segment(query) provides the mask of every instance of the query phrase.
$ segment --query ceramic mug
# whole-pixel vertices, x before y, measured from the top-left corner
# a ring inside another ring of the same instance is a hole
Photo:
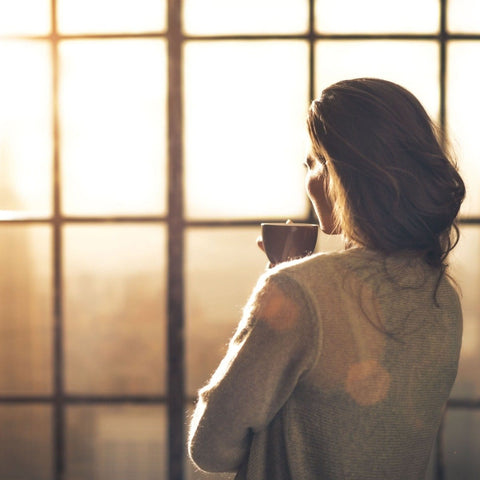
[[[290,260],[304,257],[309,255],[314,251],[318,234],[318,225],[306,223],[262,223],[261,226],[262,239],[265,252],[269,260],[272,264],[276,264]]]

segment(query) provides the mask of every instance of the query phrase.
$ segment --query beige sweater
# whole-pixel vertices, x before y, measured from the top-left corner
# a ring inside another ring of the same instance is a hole
[[[444,406],[456,376],[462,333],[462,318],[458,295],[444,276],[436,289],[439,272],[412,255],[385,256],[365,249],[351,249],[344,252],[318,255],[278,266],[261,277],[246,307],[227,354],[207,385],[201,391],[190,426],[189,455],[199,468],[212,472],[237,472],[236,478],[252,480],[334,480],[338,479],[367,480],[423,480]]]

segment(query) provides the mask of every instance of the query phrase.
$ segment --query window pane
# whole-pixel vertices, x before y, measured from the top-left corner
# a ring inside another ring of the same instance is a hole
[[[316,84],[318,97],[322,89],[337,81],[350,78],[363,77],[378,77],[398,83],[411,91],[422,103],[428,112],[434,119],[438,119],[439,113],[439,86],[438,82],[439,68],[439,55],[438,46],[435,42],[425,41],[385,41],[318,41],[316,47]]]
[[[480,226],[464,226],[461,230],[461,238],[459,244],[452,253],[451,263],[453,276],[459,283],[462,295],[461,299],[464,319],[462,350],[457,378],[453,391],[452,396],[458,398],[478,398],[480,393],[480,298],[478,294],[480,282]]]
[[[65,42],[60,45],[61,65],[60,109],[61,113],[61,150],[63,189],[63,210],[69,214],[161,214],[165,212],[166,194],[166,119],[166,48],[163,40],[136,40],[75,41]]]
[[[456,410],[449,409],[446,416],[445,431],[445,451],[444,458],[446,465],[446,480],[468,480],[480,478],[480,457],[479,453],[480,437],[480,412],[473,410]]]
[[[52,159],[52,117],[51,113],[52,91],[50,46],[45,42],[23,41],[0,41],[0,63],[2,67],[0,78],[0,205],[2,210],[22,211],[24,215],[28,214],[32,216],[49,215],[51,211]]]
[[[7,480],[50,480],[54,477],[52,469],[52,439],[51,412],[49,407],[33,405],[0,405],[0,478]]]
[[[165,254],[166,247],[165,229],[157,226],[136,225],[132,226],[111,225],[107,226],[68,226],[65,231],[65,326],[66,384],[69,392],[112,394],[158,394],[164,392],[165,372]]]
[[[399,2],[393,2],[382,0],[315,0],[315,15],[316,29],[323,33],[424,33],[437,32],[439,28],[439,12],[440,2],[436,0],[403,0]]]
[[[228,228],[214,229],[200,228],[190,229],[187,233],[186,253],[187,257],[186,270],[187,277],[186,318],[187,390],[191,396],[205,383],[224,355],[226,346],[241,317],[242,309],[254,287],[258,277],[265,270],[267,262],[266,258],[256,245],[256,238],[260,233],[260,227],[247,228]]]
[[[0,3],[0,34],[11,34],[20,35],[24,34],[37,35],[46,34],[50,32],[51,4],[51,0],[2,0]],[[8,70],[2,68],[2,75]]]
[[[246,0],[184,0],[184,30],[189,34],[210,35],[214,34],[255,33],[267,34],[274,33],[298,33],[305,32],[308,27],[308,0]]]
[[[305,119],[308,106],[308,47],[306,42],[293,41],[245,42],[194,42],[187,44],[185,54],[186,99],[185,104],[186,207],[189,218],[253,218],[276,217],[283,219],[307,215],[307,203],[304,191],[304,170],[303,165],[307,133]]]
[[[52,325],[53,321],[52,308],[51,235],[48,227],[41,226],[2,225],[0,229],[0,263],[1,267],[0,284],[0,395],[45,394],[50,393],[52,388]]]
[[[143,406],[100,406],[70,407],[67,412],[66,480],[83,480],[87,479],[104,480],[161,480],[166,479],[166,414],[164,406],[141,405]]]
[[[480,190],[479,186],[480,172],[480,149],[478,138],[477,118],[480,107],[480,97],[476,94],[478,87],[478,65],[471,60],[480,57],[480,42],[470,42],[451,42],[448,49],[447,94],[447,117],[453,145],[459,158],[460,169],[466,184],[467,194],[462,210],[462,215],[480,215]]]
[[[448,30],[452,32],[475,33],[480,33],[480,24],[479,20],[480,16],[480,3],[476,0],[447,0],[447,20]]]
[[[93,33],[134,32],[161,31],[165,29],[166,17],[166,0],[81,0],[57,0],[58,4],[57,10],[58,28],[63,33]]]

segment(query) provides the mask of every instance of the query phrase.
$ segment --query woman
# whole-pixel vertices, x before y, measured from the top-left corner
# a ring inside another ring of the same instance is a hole
[[[237,479],[291,479],[295,480],[346,479],[416,480],[424,478],[431,450],[456,374],[462,335],[462,316],[458,296],[448,277],[446,259],[459,237],[455,220],[465,193],[464,182],[439,142],[433,124],[417,99],[401,86],[382,80],[365,78],[338,82],[323,91],[321,98],[312,102],[307,121],[312,146],[307,159],[306,190],[325,233],[343,233],[347,247],[345,251],[311,256],[275,266],[260,278],[224,359],[206,386],[201,390],[190,428],[189,454],[199,468],[214,472],[237,472]]]

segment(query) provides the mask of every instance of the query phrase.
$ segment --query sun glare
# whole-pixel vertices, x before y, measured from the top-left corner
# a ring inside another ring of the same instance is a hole
[[[51,15],[51,0],[2,0],[0,3],[0,35],[20,35],[24,34],[29,35],[40,35],[49,33],[51,25],[50,19]]]
[[[163,31],[166,25],[166,0],[76,0],[57,0],[57,15],[58,27],[61,33],[99,33]]]
[[[308,0],[227,0],[184,0],[183,8],[184,12],[184,30],[190,34],[228,34],[232,32],[245,33],[303,33],[307,31],[308,25]]]
[[[166,207],[166,119],[166,47],[163,40],[140,40],[80,41],[62,43],[60,47],[61,80],[60,85],[60,99],[62,174],[64,188],[63,209],[68,214],[103,214],[108,215],[131,214],[163,214]]]
[[[53,145],[52,140],[51,102],[51,71],[49,47],[46,42],[14,40],[0,41],[0,63],[2,67],[0,78],[0,208],[7,210],[28,210],[32,216],[49,214],[51,208],[51,170]]]
[[[307,79],[308,45],[300,41],[284,42],[218,42],[207,44],[200,42],[189,43],[185,51],[185,136],[187,215],[196,218],[247,218],[278,217],[284,219],[306,215],[307,204],[303,188],[303,167],[305,120],[308,104]]]
[[[315,0],[315,11],[316,29],[324,33],[392,33],[396,32],[409,33],[430,33],[439,31],[440,2],[436,0],[404,0],[397,2],[378,0],[347,1],[343,0]]]
[[[462,210],[463,215],[480,215],[480,191],[479,187],[480,169],[480,155],[478,137],[477,118],[480,107],[480,99],[476,92],[478,88],[478,80],[480,73],[480,65],[471,59],[479,58],[480,52],[480,45],[476,42],[461,41],[451,43],[447,52],[449,60],[448,68],[447,119],[451,141],[458,158],[460,169],[466,183],[467,194]]]

